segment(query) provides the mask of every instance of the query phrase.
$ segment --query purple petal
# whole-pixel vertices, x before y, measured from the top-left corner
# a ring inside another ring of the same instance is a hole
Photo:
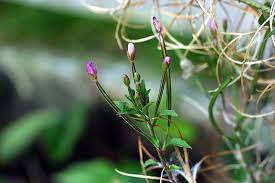
[[[167,55],[164,59],[165,64],[169,65],[171,61],[171,58],[168,56]]]
[[[89,75],[95,78],[96,78],[97,74],[97,71],[94,65],[93,64],[92,60],[89,60],[86,65],[86,71],[88,74]]]
[[[135,45],[133,43],[129,43],[128,46],[127,54],[129,58],[129,59],[133,61],[135,58]]]
[[[155,16],[152,18],[152,21],[155,28],[158,33],[162,33],[162,26],[160,22],[159,22]]]

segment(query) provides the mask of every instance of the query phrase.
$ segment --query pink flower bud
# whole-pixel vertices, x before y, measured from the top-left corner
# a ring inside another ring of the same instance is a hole
[[[152,21],[157,33],[162,33],[162,26],[160,22],[159,22],[155,16],[152,18]]]
[[[129,59],[132,61],[134,61],[135,57],[135,47],[133,43],[129,43],[128,46],[127,54]]]
[[[167,56],[164,58],[164,62],[166,65],[170,65],[171,59],[169,56]]]
[[[93,64],[92,60],[89,60],[86,65],[86,71],[89,76],[91,76],[91,77],[94,81],[97,77],[97,71],[94,65]]]
[[[212,34],[216,34],[218,29],[216,22],[212,17],[209,22],[209,26]]]

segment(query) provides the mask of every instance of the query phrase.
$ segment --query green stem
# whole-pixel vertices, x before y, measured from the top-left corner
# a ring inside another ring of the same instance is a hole
[[[209,107],[208,106],[210,122],[212,123],[212,125],[215,129],[225,140],[228,144],[229,146],[229,139],[224,132],[224,131],[221,127],[216,121],[214,117],[214,113],[213,111],[214,105],[217,99],[217,98],[229,84],[233,79],[234,78],[230,78],[226,80],[225,80],[218,89],[212,96],[210,100]],[[250,167],[249,167],[244,159],[243,155],[241,154],[242,161],[246,170],[246,171],[249,175],[252,181],[255,182],[256,180],[254,176],[253,172]],[[236,144],[240,144],[240,140],[238,136],[237,138],[239,142]]]
[[[152,140],[152,138],[145,133],[134,124],[134,122],[125,115],[120,115],[123,120],[132,128],[138,133],[145,137],[146,138],[155,146],[155,144]],[[97,79],[96,81],[96,85],[103,96],[107,102],[113,109],[116,113],[119,113],[119,108],[117,106],[109,96],[101,85],[98,81]]]
[[[163,73],[160,86],[158,96],[156,103],[154,114],[154,118],[156,117],[159,111],[159,109],[163,93],[166,81],[166,68]],[[153,125],[155,125],[155,124],[157,120],[158,119],[154,119],[153,121]]]
[[[215,103],[218,97],[229,84],[233,79],[234,78],[230,78],[226,80],[219,86],[219,87],[216,92],[212,94],[209,104],[208,108],[209,118],[211,123],[214,128],[221,136],[226,137],[226,136],[223,129],[222,128],[216,121],[214,117],[214,111],[213,111]]]
[[[134,75],[136,72],[136,67],[134,61],[131,61],[132,73],[133,78],[134,80]]]
[[[167,100],[167,109],[170,110],[172,109],[172,100],[171,85],[171,80],[170,71],[170,67],[168,67],[167,74],[167,82],[166,80],[167,84],[166,86]],[[171,121],[171,117],[169,114],[168,119],[168,129],[170,126]]]
[[[168,68],[166,70],[166,84],[166,106],[168,110],[171,110],[172,106],[172,100],[171,83],[171,79],[170,66],[168,66]],[[159,35],[160,39],[160,44],[162,52],[163,58],[164,59],[167,55],[166,47],[165,45],[164,38],[162,34]],[[172,119],[171,116],[168,116],[167,120],[167,124],[168,124],[167,130],[163,146],[164,148],[169,135],[169,129],[171,122]]]
[[[256,87],[257,81],[259,77],[259,74],[260,64],[257,64],[255,68],[255,71],[251,85],[249,98],[249,100],[256,91]],[[267,29],[265,33],[263,41],[260,47],[259,52],[257,56],[257,59],[262,59],[264,52],[268,39],[268,37],[270,33],[270,29]]]
[[[158,147],[155,146],[160,160],[169,178],[172,182],[173,183],[175,183],[174,179],[171,173],[169,166],[167,166],[167,163],[164,152],[160,149],[159,144]],[[151,122],[150,119],[147,124],[148,124],[149,129],[151,136],[155,139],[157,139],[157,136],[155,134],[154,127]]]

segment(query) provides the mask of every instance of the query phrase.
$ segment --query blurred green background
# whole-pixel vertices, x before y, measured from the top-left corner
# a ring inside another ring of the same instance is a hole
[[[60,9],[51,9],[7,2],[0,2],[0,135],[0,182],[54,182],[58,183],[115,182],[144,182],[137,179],[132,179],[121,176],[115,172],[115,168],[130,173],[141,173],[139,162],[136,134],[119,119],[106,104],[91,81],[87,77],[85,71],[85,61],[92,57],[98,69],[99,79],[114,98],[122,98],[124,90],[121,80],[122,74],[131,72],[125,50],[120,50],[115,39],[116,22],[110,16],[101,16],[91,13],[83,14]],[[137,44],[137,66],[142,75],[148,79],[148,83],[153,89],[152,95],[157,91],[161,69],[161,53],[156,49],[158,44],[156,39],[145,43]],[[188,142],[195,147],[191,159],[195,162],[201,158],[202,150],[206,145],[209,150],[216,144],[208,145],[204,143],[212,135],[205,130],[197,133],[207,119],[206,115],[198,115],[194,112],[183,118],[176,119]],[[184,109],[182,97],[183,93],[191,93],[191,97],[197,97],[201,96],[196,77],[185,83],[181,78],[181,70],[179,66],[179,60],[174,52],[169,52],[173,60],[173,77],[175,82],[174,93],[174,105],[181,117],[190,112]],[[151,34],[150,25],[141,31],[127,30],[129,36],[136,38]],[[195,55],[188,55],[199,63],[206,58]],[[207,97],[198,98],[201,102],[202,107],[207,105]],[[185,42],[189,41],[191,37],[178,35]],[[207,133],[206,138],[199,140],[203,133]],[[128,44],[123,42],[124,47]]]

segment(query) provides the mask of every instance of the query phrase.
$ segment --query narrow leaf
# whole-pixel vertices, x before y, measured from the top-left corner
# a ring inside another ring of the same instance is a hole
[[[169,116],[176,117],[179,115],[173,110],[162,110],[159,114],[159,116]]]
[[[153,166],[154,165],[158,165],[158,163],[152,159],[149,159],[145,161],[144,166],[145,167]]]
[[[168,142],[167,146],[170,145],[174,145],[180,147],[188,148],[192,149],[192,147],[185,141],[179,138],[173,138]]]

